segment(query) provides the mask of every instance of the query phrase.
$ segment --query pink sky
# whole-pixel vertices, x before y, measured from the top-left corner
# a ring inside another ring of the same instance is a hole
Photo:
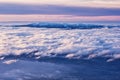
[[[120,21],[120,4],[120,0],[0,0],[0,19],[1,23],[3,21]]]
[[[39,15],[0,15],[0,21],[104,21],[102,20],[107,21],[120,21],[120,16],[81,16],[77,17],[79,16],[64,15],[41,15],[37,14]]]

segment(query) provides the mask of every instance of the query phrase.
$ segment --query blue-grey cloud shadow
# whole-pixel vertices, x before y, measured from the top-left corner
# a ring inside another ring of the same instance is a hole
[[[103,8],[87,7],[75,7],[71,6],[55,5],[32,5],[14,4],[0,3],[0,14],[42,14],[57,15],[69,15],[84,16],[119,16],[120,14],[120,8]]]

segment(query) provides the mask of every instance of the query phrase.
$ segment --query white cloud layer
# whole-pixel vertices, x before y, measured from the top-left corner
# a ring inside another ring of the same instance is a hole
[[[0,56],[13,54],[15,55],[28,54],[32,52],[34,52],[34,54],[36,57],[36,59],[40,59],[38,58],[46,56],[51,57],[58,57],[62,55],[62,57],[69,58],[81,58],[85,56],[90,59],[96,57],[111,57],[111,59],[119,59],[120,57],[120,28],[115,28],[107,29],[109,28],[95,29],[87,29],[83,30],[79,29],[70,30],[56,29],[38,28],[18,27],[20,28],[6,27],[0,27]]]

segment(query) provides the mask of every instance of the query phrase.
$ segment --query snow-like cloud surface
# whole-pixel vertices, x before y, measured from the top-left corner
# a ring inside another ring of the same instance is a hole
[[[71,58],[81,58],[85,57],[91,59],[89,58],[100,57],[111,57],[112,60],[120,58],[120,28],[115,28],[107,29],[109,28],[95,29],[87,29],[83,30],[79,29],[67,30],[59,29],[35,28],[21,27],[17,28],[13,27],[0,27],[0,56],[14,54],[14,55],[18,55],[25,54],[34,53],[35,58],[38,59],[41,57],[47,56],[50,57],[58,57]]]

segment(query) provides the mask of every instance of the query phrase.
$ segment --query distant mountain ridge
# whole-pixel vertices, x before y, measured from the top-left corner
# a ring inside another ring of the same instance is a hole
[[[107,28],[115,28],[115,27],[119,28],[120,26],[120,25],[110,25],[96,24],[90,24],[76,23],[51,23],[43,22],[40,22],[36,23],[32,23],[20,24],[16,25],[18,24],[14,25],[8,25],[6,26],[19,27],[29,27],[42,28],[55,28],[68,29],[95,29],[98,28],[96,29]]]

